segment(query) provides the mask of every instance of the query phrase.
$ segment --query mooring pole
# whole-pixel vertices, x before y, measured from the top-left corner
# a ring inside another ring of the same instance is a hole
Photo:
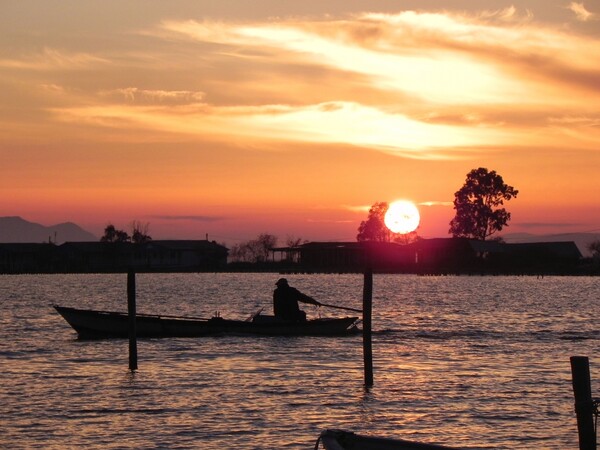
[[[572,381],[575,400],[575,410],[577,418],[577,422],[579,439],[579,450],[596,450],[596,437],[594,427],[594,414],[593,401],[591,391],[591,381],[588,357],[578,356],[573,356],[570,358],[572,375]]]
[[[128,312],[129,321],[129,325],[128,329],[129,333],[129,368],[132,372],[138,369],[137,358],[137,349],[136,326],[136,289],[135,272],[129,269],[127,277]]]
[[[373,372],[372,349],[372,300],[373,278],[373,273],[371,268],[367,268],[364,273],[363,298],[363,346],[364,368],[364,383],[365,387],[373,387]]]

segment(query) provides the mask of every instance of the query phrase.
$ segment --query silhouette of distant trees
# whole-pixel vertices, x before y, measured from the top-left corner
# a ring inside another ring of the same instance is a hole
[[[146,242],[152,239],[148,234],[149,224],[143,224],[137,220],[132,223],[132,234],[131,236],[125,231],[118,229],[112,224],[105,226],[104,234],[99,241],[103,242],[113,243],[126,242],[132,242],[138,244]]]
[[[301,238],[288,235],[286,239],[286,246],[290,248],[298,247],[299,245],[308,243],[309,241]]]
[[[397,233],[392,233],[393,235],[393,242],[395,242],[401,244],[408,244],[416,241],[420,239],[421,239],[418,235],[416,231],[414,231],[407,233],[403,234]]]
[[[587,249],[592,253],[592,257],[596,259],[600,259],[600,240],[596,240],[588,244]]]
[[[233,245],[230,249],[229,255],[232,261],[237,262],[259,263],[268,261],[271,249],[277,245],[278,238],[276,236],[266,233],[261,234],[255,239]]]
[[[273,248],[277,247],[279,238],[277,236],[267,233],[262,233],[257,238],[232,245],[229,250],[229,258],[231,263],[264,263],[269,261],[269,257]],[[307,240],[301,238],[287,235],[285,245],[289,248],[294,248],[299,246],[308,242]],[[295,252],[287,253],[287,262],[298,262],[298,258],[299,254]]]
[[[485,168],[472,169],[467,175],[465,183],[455,194],[454,207],[456,214],[450,223],[450,233],[455,237],[463,237],[480,240],[484,240],[507,225],[512,215],[503,207],[504,202],[517,197],[518,191],[504,182],[502,177],[494,171],[489,171]]]
[[[116,229],[114,225],[110,224],[105,227],[104,234],[99,241],[104,242],[112,243],[123,242],[129,242],[131,238],[126,231]]]
[[[309,241],[301,238],[288,235],[286,239],[286,247],[291,249],[299,247],[300,245],[308,243]],[[300,252],[288,252],[285,257],[285,261],[289,262],[296,263],[300,262]]]
[[[148,233],[149,227],[149,223],[143,223],[139,221],[133,221],[132,226],[132,232],[131,241],[134,243],[139,244],[147,242],[153,239],[151,237]]]
[[[392,232],[385,224],[385,215],[390,205],[386,202],[376,202],[370,207],[367,220],[361,222],[358,229],[357,240],[359,242],[373,241],[378,242],[394,242],[403,244],[407,244],[419,239],[416,231],[404,234]]]

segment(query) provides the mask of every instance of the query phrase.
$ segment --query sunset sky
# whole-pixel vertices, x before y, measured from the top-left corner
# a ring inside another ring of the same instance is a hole
[[[516,2],[461,0],[353,0],[287,2],[279,0],[162,1],[62,0],[3,0],[0,19],[0,216],[19,216],[48,226],[70,220],[99,236],[109,222],[126,230],[134,219],[148,224],[152,238],[209,239],[231,244],[266,233],[312,240],[355,240],[360,221],[366,219],[368,207],[376,202],[408,199],[417,203],[421,216],[420,237],[448,237],[453,198],[471,169],[482,167],[497,171],[520,194],[506,205],[513,218],[505,232],[554,233],[600,231],[600,1],[525,0]]]

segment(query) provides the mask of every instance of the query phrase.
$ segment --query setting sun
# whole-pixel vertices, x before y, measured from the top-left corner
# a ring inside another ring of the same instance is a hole
[[[400,200],[391,203],[385,215],[384,220],[386,226],[393,232],[403,234],[409,233],[416,230],[420,221],[420,215],[416,205],[412,202],[404,200]]]

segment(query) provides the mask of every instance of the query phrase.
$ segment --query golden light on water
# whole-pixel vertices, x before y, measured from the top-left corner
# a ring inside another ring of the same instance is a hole
[[[405,200],[400,200],[391,203],[384,217],[385,225],[394,233],[406,234],[416,230],[420,222],[420,215],[416,206],[413,202]]]

